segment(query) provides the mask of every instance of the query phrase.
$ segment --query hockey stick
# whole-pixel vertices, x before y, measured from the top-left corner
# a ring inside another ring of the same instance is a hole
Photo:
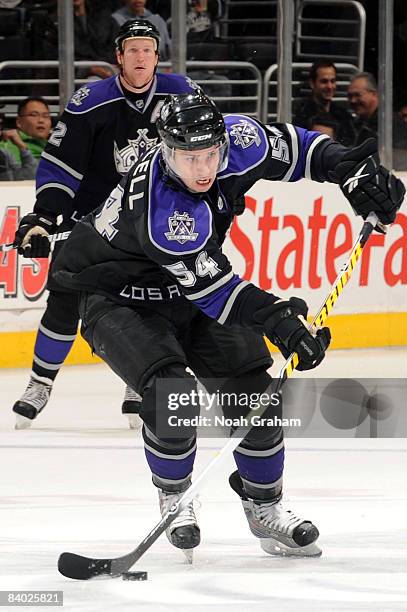
[[[68,578],[84,580],[99,576],[117,577],[131,568],[153,544],[179,514],[197,495],[202,483],[215,466],[218,467],[223,458],[229,456],[247,435],[249,427],[239,427],[219,452],[198,476],[180,499],[176,502],[134,550],[125,555],[115,558],[95,559],[68,552],[61,553],[58,562],[58,571]],[[364,246],[378,221],[375,214],[371,213],[365,221],[356,241],[348,258],[341,269],[330,291],[310,325],[310,330],[322,325],[330,313],[343,289],[348,282],[357,262],[361,255]],[[280,370],[278,378],[275,378],[270,388],[270,393],[279,392],[286,379],[291,375],[298,364],[298,356],[294,352],[288,359]]]
[[[50,243],[52,244],[55,242],[65,240],[69,237],[70,233],[70,231],[66,231],[64,232],[48,235],[47,237]],[[10,251],[19,247],[20,246],[13,243],[8,243],[10,244],[6,244],[0,245],[0,253],[2,252],[6,252]]]

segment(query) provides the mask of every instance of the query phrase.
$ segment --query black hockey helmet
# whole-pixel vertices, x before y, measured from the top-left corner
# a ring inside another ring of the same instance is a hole
[[[152,38],[156,44],[156,53],[159,54],[160,37],[158,29],[152,23],[147,20],[139,19],[133,19],[125,22],[120,28],[117,36],[115,40],[116,47],[120,53],[123,53],[123,44],[125,40],[138,37],[143,38]]]
[[[211,100],[201,91],[192,93],[167,96],[156,124],[157,130],[161,140],[162,156],[169,173],[179,179],[183,180],[176,161],[176,149],[194,152],[195,156],[199,156],[201,150],[217,147],[218,163],[216,173],[220,173],[228,166],[229,140],[222,114]]]
[[[161,141],[171,148],[189,150],[208,148],[214,145],[226,143],[227,137],[225,125],[222,115],[214,103],[201,90],[194,93],[167,96],[156,124]]]

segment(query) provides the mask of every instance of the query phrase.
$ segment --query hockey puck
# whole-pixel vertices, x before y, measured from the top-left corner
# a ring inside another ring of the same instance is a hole
[[[123,572],[122,574],[122,578],[123,580],[134,581],[143,581],[147,580],[148,575],[146,571],[140,571],[136,572]]]

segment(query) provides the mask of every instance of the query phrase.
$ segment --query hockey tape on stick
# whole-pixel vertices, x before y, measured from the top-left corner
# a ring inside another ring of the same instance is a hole
[[[246,437],[250,427],[239,427],[213,459],[208,464],[182,496],[153,528],[134,550],[125,555],[115,558],[95,559],[68,552],[61,553],[58,562],[58,569],[60,573],[69,578],[81,580],[85,580],[99,576],[118,577],[129,570],[143,555],[181,512],[198,494],[209,474],[218,468],[223,459],[227,458]],[[325,321],[350,277],[361,254],[364,246],[377,223],[377,216],[372,212],[366,220],[353,247],[348,259],[341,269],[329,293],[309,326],[310,331],[322,325]],[[278,377],[274,378],[269,389],[270,394],[279,392],[286,379],[292,374],[298,362],[297,354],[292,354],[281,369]],[[260,417],[266,406],[264,406],[255,413]]]
[[[322,327],[332,309],[349,280],[356,265],[362,253],[365,244],[373,231],[379,223],[376,213],[371,212],[366,219],[355,242],[348,259],[344,263],[325,300],[314,317],[309,327],[310,332],[311,331]],[[297,353],[292,353],[280,371],[278,379],[280,383],[280,389],[282,384],[292,373],[297,366],[299,361]],[[387,228],[380,223],[380,230],[386,234]]]
[[[67,232],[63,232],[49,235],[47,237],[50,243],[52,244],[55,242],[65,240],[69,237],[70,233],[70,231],[65,231]],[[10,251],[19,247],[19,245],[15,245],[14,243],[8,243],[10,244],[6,244],[0,245],[0,252],[6,252]]]

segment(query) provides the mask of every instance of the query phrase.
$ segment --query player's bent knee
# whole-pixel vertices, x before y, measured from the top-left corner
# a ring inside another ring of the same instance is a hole
[[[147,426],[160,440],[184,441],[196,437],[196,426],[194,422],[199,415],[200,409],[195,378],[187,372],[184,365],[179,363],[173,363],[165,366],[156,371],[150,378],[143,389],[143,402],[140,415]]]

